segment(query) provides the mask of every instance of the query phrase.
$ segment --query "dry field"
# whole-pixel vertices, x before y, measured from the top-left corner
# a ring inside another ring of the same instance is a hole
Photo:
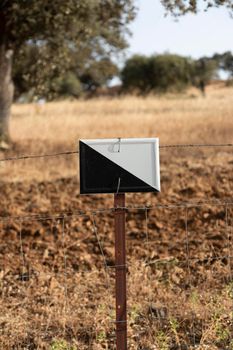
[[[114,265],[112,195],[80,196],[78,180],[78,154],[64,156],[4,162],[0,162],[1,189],[0,226],[0,349],[98,350],[105,349],[114,349],[114,270],[104,267]],[[233,350],[233,316],[233,281],[232,277],[233,259],[233,191],[233,147],[161,149],[161,194],[127,194],[127,206],[140,206],[127,210],[127,225],[129,350]],[[15,105],[12,112],[11,133],[14,144],[11,150],[1,154],[1,158],[24,154],[42,154],[76,150],[79,138],[134,137],[160,137],[160,145],[192,143],[233,143],[233,89],[220,86],[213,86],[208,89],[206,98],[200,97],[196,91],[189,91],[186,95],[139,98],[135,97],[124,97],[117,99],[99,99],[86,101],[49,103],[44,105]],[[102,247],[104,256],[100,252],[99,241]]]

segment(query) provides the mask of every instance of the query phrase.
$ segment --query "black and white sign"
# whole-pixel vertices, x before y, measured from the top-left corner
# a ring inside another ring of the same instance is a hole
[[[107,193],[143,192],[160,192],[160,186],[159,151],[159,142],[158,138],[153,138],[137,139],[134,138],[130,139],[115,139],[79,140],[80,166],[80,194]]]

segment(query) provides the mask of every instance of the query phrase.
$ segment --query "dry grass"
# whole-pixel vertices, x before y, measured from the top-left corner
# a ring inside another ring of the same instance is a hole
[[[190,91],[187,95],[176,96],[170,95],[165,96],[140,98],[136,97],[123,97],[119,99],[98,99],[86,101],[49,103],[42,106],[38,105],[14,105],[11,126],[11,134],[15,144],[14,153],[32,154],[45,153],[67,150],[76,150],[79,139],[86,138],[131,137],[160,137],[160,144],[183,143],[213,143],[231,142],[233,133],[233,88],[217,88],[210,86],[206,99]],[[32,161],[10,166],[1,164],[1,176],[11,180],[18,180],[33,179],[40,180],[59,177],[62,171],[64,176],[71,176],[75,174],[77,166],[77,160],[74,155],[71,162],[66,158],[40,160]]]

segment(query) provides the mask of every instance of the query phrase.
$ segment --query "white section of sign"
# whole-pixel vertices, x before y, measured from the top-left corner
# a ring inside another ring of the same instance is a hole
[[[108,139],[86,140],[80,140],[84,143],[110,160],[126,170],[146,183],[160,192],[160,176],[159,153],[159,138],[143,138],[141,139],[131,138],[128,139]]]

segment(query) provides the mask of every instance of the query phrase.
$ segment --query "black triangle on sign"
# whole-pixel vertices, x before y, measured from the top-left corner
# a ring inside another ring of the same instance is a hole
[[[109,193],[142,192],[158,192],[157,190],[140,179],[104,156],[83,142],[81,141],[79,142],[80,164],[80,193],[83,194],[105,193]]]

